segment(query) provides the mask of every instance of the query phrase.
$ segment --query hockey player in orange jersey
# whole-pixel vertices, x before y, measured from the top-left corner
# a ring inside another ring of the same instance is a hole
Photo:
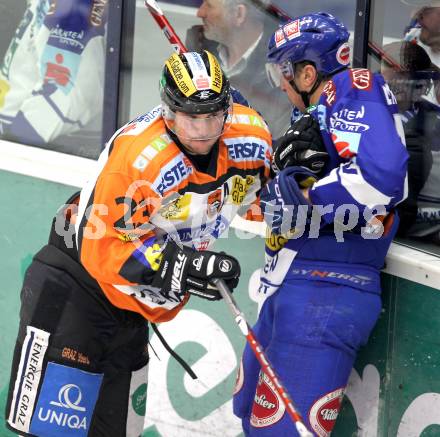
[[[48,244],[35,257],[26,274],[23,287],[20,326],[13,362],[7,408],[8,426],[14,431],[27,435],[62,435],[67,420],[54,420],[61,414],[71,414],[66,405],[74,408],[77,436],[139,436],[142,431],[144,418],[133,412],[128,397],[140,379],[146,381],[148,358],[148,322],[164,322],[173,318],[193,295],[210,300],[221,299],[218,290],[210,285],[211,280],[222,277],[232,289],[238,284],[240,265],[234,257],[209,250],[213,242],[225,232],[236,214],[244,215],[255,210],[260,190],[270,174],[271,136],[264,121],[253,109],[232,102],[230,86],[215,57],[207,51],[199,53],[174,54],[166,61],[160,81],[161,105],[124,126],[114,134],[99,158],[97,175],[81,190],[80,198],[72,201],[56,218]],[[72,241],[55,230],[75,229],[75,237]],[[59,217],[67,217],[67,222],[59,227]]]

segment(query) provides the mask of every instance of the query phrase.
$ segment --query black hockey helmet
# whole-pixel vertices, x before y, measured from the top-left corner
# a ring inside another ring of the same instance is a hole
[[[226,112],[231,104],[231,98],[230,85],[228,80],[224,74],[216,57],[206,50],[200,53],[196,52],[189,52],[178,55],[174,54],[166,61],[160,81],[160,94],[163,103],[173,111],[178,111],[190,114],[206,114],[221,111]]]

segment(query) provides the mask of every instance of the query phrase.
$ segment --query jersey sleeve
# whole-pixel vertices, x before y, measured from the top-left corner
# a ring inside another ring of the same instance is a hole
[[[44,16],[44,21],[40,23],[42,11],[32,10],[33,6],[28,7],[26,14],[30,17],[35,16],[22,39],[15,43],[18,47],[17,51],[10,54],[10,89],[6,97],[5,108],[1,111],[11,115],[7,128],[8,134],[32,143],[47,143],[60,135],[65,135],[83,128],[97,118],[102,110],[103,92],[103,82],[105,59],[105,30],[108,8],[104,8],[95,15],[96,21],[87,18],[92,15],[89,6],[70,0],[65,2],[64,8],[54,5],[52,11]],[[69,9],[69,15],[64,13]],[[25,71],[24,75],[19,71]],[[42,2],[32,2],[38,4]]]
[[[365,209],[388,212],[407,196],[406,180],[408,155],[405,146],[402,124],[398,114],[393,115],[385,102],[343,98],[332,107],[332,113],[329,120],[329,127],[332,143],[342,161],[340,165],[313,185],[309,194],[313,205],[321,205],[326,208],[322,217],[327,224],[333,222],[338,212],[343,214],[347,208],[357,208],[361,221],[363,216],[367,220]],[[364,114],[357,120],[355,114]]]
[[[272,137],[268,132],[265,138],[264,163],[264,167],[262,167],[257,184],[252,184],[246,196],[245,201],[241,208],[238,210],[238,214],[246,220],[261,222],[265,220],[261,210],[260,201],[260,194],[262,189],[270,179],[271,175],[271,164],[273,150],[272,147]]]
[[[150,183],[145,180],[133,181],[133,178],[121,173],[104,170],[97,180],[85,209],[82,214],[77,233],[79,254],[81,262],[91,275],[100,282],[109,283],[115,286],[134,284],[148,284],[158,267],[161,259],[161,247],[157,242],[154,231],[154,227],[150,224],[149,219],[161,201],[157,195],[150,187]]]

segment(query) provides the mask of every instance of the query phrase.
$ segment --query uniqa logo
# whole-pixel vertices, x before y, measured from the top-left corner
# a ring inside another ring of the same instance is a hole
[[[79,406],[82,398],[82,394],[80,389],[77,385],[73,384],[65,384],[60,390],[58,396],[58,402],[51,401],[50,404],[53,405],[70,409],[73,409],[79,411],[85,411],[85,407]],[[76,398],[73,403],[70,396],[74,396],[72,393],[77,392]]]
[[[38,417],[42,422],[48,422],[63,427],[68,427],[72,429],[87,429],[87,418],[82,416],[82,418],[75,414],[70,414],[66,412],[59,412],[49,409],[44,412],[43,408],[39,408]],[[60,388],[58,395],[58,402],[52,401],[49,403],[52,405],[70,410],[76,410],[74,411],[84,412],[87,408],[80,406],[82,395],[80,388],[74,384],[67,384]]]

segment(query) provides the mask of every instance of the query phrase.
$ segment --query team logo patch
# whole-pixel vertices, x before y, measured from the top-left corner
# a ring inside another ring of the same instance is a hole
[[[155,271],[159,269],[163,256],[162,254],[162,250],[158,243],[156,243],[151,246],[148,246],[145,252],[145,257],[148,262],[151,269]]]
[[[219,265],[220,272],[227,273],[232,270],[232,263],[228,260],[222,260]]]
[[[197,95],[200,100],[205,100],[209,98],[209,97],[214,94],[211,91],[207,90],[202,90],[204,91],[200,91]]]
[[[329,81],[328,81],[323,89],[323,92],[326,96],[326,104],[329,106],[333,104],[335,102],[336,98],[336,87],[333,81],[331,80]]]
[[[207,211],[208,217],[212,217],[216,215],[220,210],[222,206],[222,194],[223,190],[220,188],[209,194],[207,202]]]
[[[188,167],[187,164],[188,160],[184,158],[183,153],[178,154],[172,161],[168,162],[165,166],[161,168],[161,173],[152,184],[152,188],[159,194],[162,195],[172,187],[174,187],[181,183],[184,180],[188,178],[193,171],[193,167]]]
[[[29,429],[36,399],[39,382],[42,374],[44,357],[47,349],[50,335],[49,333],[31,326],[27,326],[26,335],[23,343],[17,375],[15,383],[10,413],[8,419],[8,423],[15,429],[29,433]]]
[[[192,264],[195,269],[200,272],[201,269],[203,264],[203,261],[205,257],[206,256],[202,255],[197,258],[193,259],[193,260]]]
[[[360,69],[351,69],[350,72],[352,83],[352,88],[364,91],[370,91],[372,87],[372,76],[371,72],[367,69],[363,69],[359,68]]]
[[[328,437],[334,426],[339,412],[345,388],[340,388],[327,394],[314,403],[309,412],[309,422],[314,432],[320,437]]]
[[[103,374],[95,374],[77,369],[49,362],[47,367],[30,428],[30,433],[36,435],[57,435],[81,437],[87,437],[92,417],[102,380]]]
[[[285,35],[288,40],[291,40],[300,36],[300,24],[299,20],[296,20],[292,22],[287,24],[283,27],[283,30]]]
[[[161,208],[160,213],[165,219],[170,220],[185,220],[188,218],[190,211],[191,198],[192,198],[191,194],[185,194],[174,201]]]
[[[336,148],[338,153],[342,158],[349,159],[357,155],[360,143],[361,135],[362,134],[351,132],[342,131],[334,129],[331,132],[332,140]]]
[[[44,79],[44,84],[52,84],[65,95],[69,95],[72,90],[76,80],[80,62],[80,56],[84,48],[83,42],[80,37],[73,38],[65,37],[61,28],[57,28],[57,30],[52,30],[50,38],[55,45],[58,41],[62,44],[69,44],[70,50],[63,50],[53,46],[47,45],[43,52],[41,60],[41,74]]]
[[[192,174],[194,171],[194,166],[193,168],[191,161],[187,158],[189,157],[183,156],[182,159],[188,173],[188,174]]]
[[[205,239],[203,240],[195,241],[193,244],[195,249],[199,251],[202,251],[207,250],[211,242],[211,239]]]
[[[267,142],[259,138],[255,137],[243,137],[239,138],[224,139],[224,141],[228,149],[228,155],[230,159],[237,162],[252,161],[261,161],[266,162],[267,157],[265,152],[270,148]]]
[[[269,426],[279,421],[283,417],[285,410],[285,406],[282,400],[276,391],[273,384],[264,372],[260,371],[259,381],[258,382],[251,415],[250,422],[254,427],[260,428]]]
[[[232,188],[230,192],[230,196],[233,204],[239,205],[243,202],[246,195],[251,185],[254,183],[255,179],[253,176],[248,175],[245,179],[240,176],[234,176],[232,179]]]
[[[278,29],[275,33],[275,43],[276,47],[279,47],[285,43],[286,41],[284,34],[282,29]]]
[[[362,105],[359,111],[350,111],[345,109],[338,112],[334,112],[330,118],[331,131],[334,129],[342,131],[362,133],[370,129],[370,126],[365,123],[361,123],[365,115],[365,107]]]
[[[341,45],[337,51],[336,56],[337,61],[341,64],[344,65],[348,65],[350,60],[350,49],[349,44],[345,43]]]

